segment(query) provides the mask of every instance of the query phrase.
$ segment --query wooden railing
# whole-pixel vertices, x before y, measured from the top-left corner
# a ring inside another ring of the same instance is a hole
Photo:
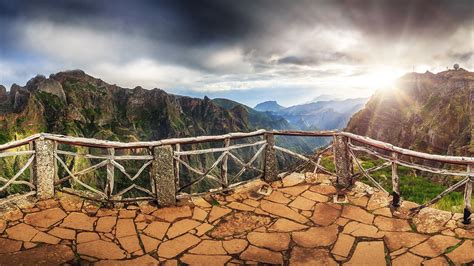
[[[412,210],[417,211],[438,201],[444,196],[464,186],[464,223],[470,223],[472,190],[474,179],[474,158],[468,157],[434,155],[405,149],[383,142],[346,132],[328,131],[270,131],[260,130],[248,133],[231,133],[223,135],[168,139],[157,141],[127,143],[41,133],[24,139],[0,145],[0,159],[12,158],[19,161],[14,165],[21,165],[16,173],[10,173],[10,177],[0,176],[0,191],[5,197],[4,202],[19,197],[35,195],[41,199],[54,197],[56,191],[63,191],[101,202],[117,202],[147,200],[155,200],[161,205],[174,205],[177,198],[201,193],[191,189],[205,181],[217,187],[207,189],[204,193],[230,190],[243,183],[260,178],[270,182],[278,179],[290,172],[286,169],[283,174],[278,168],[278,158],[284,155],[304,163],[294,169],[301,170],[301,165],[314,167],[312,172],[329,174],[335,176],[338,188],[342,191],[352,185],[357,178],[366,177],[379,191],[389,192],[370,174],[387,167],[391,167],[392,199],[392,207],[399,207],[401,199],[400,182],[397,167],[404,166],[421,171],[449,176],[459,176],[460,180],[428,202]],[[309,155],[296,152],[276,144],[275,136],[321,137],[333,137],[332,143]],[[358,157],[362,152],[385,161],[380,165],[365,170]],[[334,173],[322,165],[321,158],[332,155],[335,167]],[[199,163],[199,156],[210,156],[212,162]],[[441,168],[447,164],[457,166],[455,170]],[[18,190],[18,186],[23,186],[22,193],[9,195]],[[81,167],[75,167],[82,160],[87,163]],[[243,154],[252,155],[246,160],[242,159]],[[433,162],[442,163],[437,167],[430,166]],[[256,175],[243,177],[247,172],[252,172]],[[87,177],[91,175],[96,179],[93,183]],[[189,175],[198,175],[193,180]],[[230,161],[234,165],[229,168]]]

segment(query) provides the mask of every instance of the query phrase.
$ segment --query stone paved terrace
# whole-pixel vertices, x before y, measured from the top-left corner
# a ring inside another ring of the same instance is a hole
[[[349,204],[332,204],[332,197],[336,191],[327,176],[306,173],[306,179],[304,174],[293,174],[280,181],[272,183],[271,194],[264,196],[256,192],[263,185],[262,181],[255,181],[227,196],[218,195],[195,198],[191,201],[181,202],[179,207],[157,208],[147,203],[113,209],[99,208],[96,204],[63,194],[56,199],[22,204],[2,214],[0,220],[0,265],[36,264],[53,265],[57,264],[138,265],[153,265],[161,263],[168,265],[186,264],[195,265],[213,265],[255,263],[300,265],[440,265],[473,263],[474,259],[474,228],[459,224],[460,215],[426,208],[414,217],[408,216],[408,209],[415,204],[406,201],[396,210],[389,209],[389,199],[383,194],[358,182],[348,195]]]

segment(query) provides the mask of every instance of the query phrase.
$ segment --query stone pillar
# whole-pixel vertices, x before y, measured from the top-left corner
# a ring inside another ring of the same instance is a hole
[[[266,133],[265,136],[267,143],[267,145],[265,149],[265,155],[264,176],[264,180],[268,182],[270,182],[274,181],[278,179],[277,164],[276,154],[274,146],[275,146],[275,139],[274,135],[270,133]]]
[[[173,166],[173,151],[171,145],[162,146],[154,147],[153,152],[154,158],[153,160],[150,174],[155,184],[156,197],[157,201],[160,206],[171,206],[176,204],[176,190],[174,173]]]
[[[37,197],[40,199],[46,199],[54,197],[54,183],[56,174],[55,169],[54,146],[54,142],[43,138],[35,140],[34,146],[36,151],[34,164],[35,184],[36,185]]]
[[[337,177],[337,184],[342,187],[347,188],[352,184],[352,161],[349,153],[348,142],[348,138],[344,136],[335,135],[333,141],[334,160],[336,173]]]

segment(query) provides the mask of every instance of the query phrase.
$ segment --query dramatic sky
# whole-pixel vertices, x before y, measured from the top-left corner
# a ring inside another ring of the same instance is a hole
[[[368,96],[377,88],[390,85],[392,80],[406,72],[442,71],[456,63],[470,70],[474,69],[474,2],[450,0],[385,1],[381,0],[332,1],[282,1],[224,0],[216,1],[92,0],[40,0],[30,1],[0,0],[0,84],[10,87],[12,83],[23,84],[37,74],[46,75],[68,69],[81,69],[110,83],[132,88],[139,85],[145,88],[162,88],[169,92],[194,96],[227,97],[251,105],[266,100],[276,100],[285,105],[305,102],[321,94],[329,94],[349,98]]]

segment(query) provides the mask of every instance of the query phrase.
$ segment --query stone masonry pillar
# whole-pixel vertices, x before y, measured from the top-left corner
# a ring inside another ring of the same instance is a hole
[[[153,159],[151,171],[150,173],[155,184],[156,197],[157,201],[160,206],[171,206],[176,204],[176,190],[174,174],[173,163],[173,151],[171,145],[162,146],[154,147],[153,152],[154,159]]]
[[[34,141],[35,152],[36,150],[34,165],[33,170],[35,174],[35,182],[38,199],[46,199],[54,197],[54,185],[56,173],[55,170],[54,145],[53,141],[41,138]]]
[[[336,173],[337,177],[337,184],[342,187],[345,188],[349,187],[352,183],[352,163],[349,152],[348,143],[348,138],[344,136],[335,135],[333,141],[334,160]]]
[[[267,145],[265,149],[265,155],[264,176],[264,180],[268,182],[271,182],[277,180],[278,176],[277,169],[277,162],[275,148],[274,149],[275,143],[275,139],[274,135],[270,133],[266,133],[265,136],[267,143]]]

